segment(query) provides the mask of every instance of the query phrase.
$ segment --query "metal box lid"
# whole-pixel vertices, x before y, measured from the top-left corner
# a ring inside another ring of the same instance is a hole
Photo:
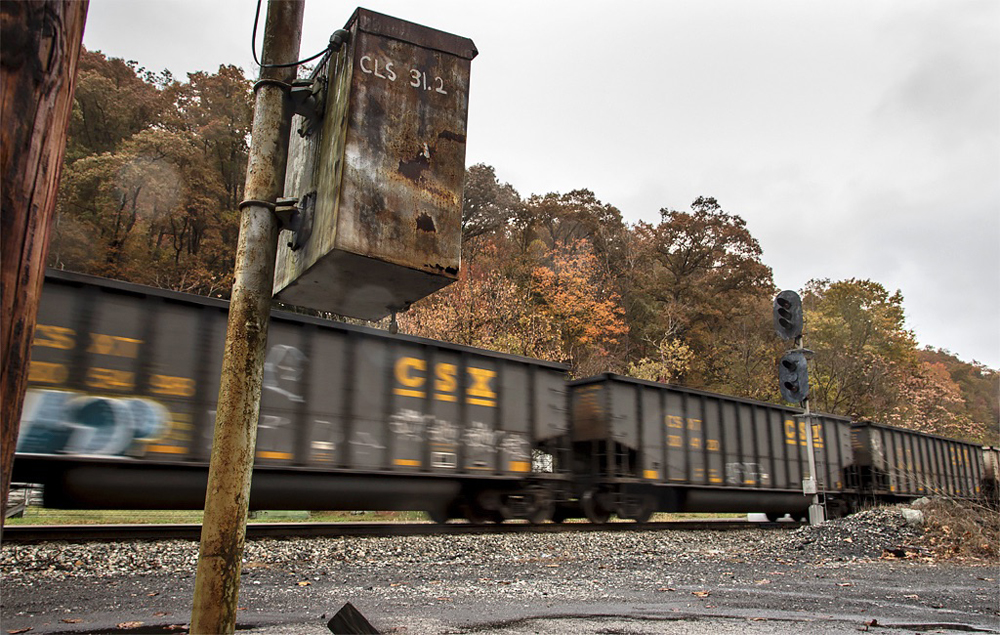
[[[275,273],[275,298],[283,302],[374,321],[397,311],[456,280],[460,266],[462,198],[464,179],[470,61],[478,53],[469,39],[359,8],[345,27],[351,33],[349,45],[325,59],[314,74],[326,103],[323,120],[305,135],[294,132],[310,127],[301,116],[294,117],[285,187],[286,196],[302,199],[315,191],[310,233],[300,248],[292,249],[286,232],[281,235]]]

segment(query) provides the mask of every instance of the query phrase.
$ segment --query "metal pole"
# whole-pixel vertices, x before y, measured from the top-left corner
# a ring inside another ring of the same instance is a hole
[[[282,195],[292,111],[286,90],[296,76],[296,67],[268,69],[267,65],[292,63],[298,58],[304,2],[300,0],[269,0],[264,36],[260,81],[255,86],[256,99],[241,221],[220,386],[190,630],[192,634],[234,633],[259,411],[279,223],[273,213],[273,203]]]
[[[825,516],[818,492],[818,481],[816,477],[816,466],[814,440],[812,426],[812,420],[808,395],[802,402],[804,410],[803,418],[806,430],[806,441],[809,475],[809,480],[803,479],[803,490],[806,495],[812,494],[812,502],[809,508],[809,520],[811,525],[819,525],[825,521]],[[803,349],[802,336],[795,339],[797,349]]]

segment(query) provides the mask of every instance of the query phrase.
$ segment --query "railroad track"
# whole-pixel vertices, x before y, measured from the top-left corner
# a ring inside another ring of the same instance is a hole
[[[616,531],[717,530],[734,530],[756,528],[781,529],[793,529],[802,525],[797,522],[754,522],[743,520],[720,519],[716,520],[691,520],[647,523],[617,522],[598,524],[584,522],[552,523],[536,525],[520,522],[478,525],[459,523],[441,525],[433,523],[248,523],[247,528],[247,539],[309,537],[449,535],[513,533],[544,533]],[[3,542],[25,543],[63,541],[68,542],[94,542],[128,540],[165,540],[170,539],[199,540],[202,526],[198,524],[119,524],[115,525],[19,525],[3,527]]]

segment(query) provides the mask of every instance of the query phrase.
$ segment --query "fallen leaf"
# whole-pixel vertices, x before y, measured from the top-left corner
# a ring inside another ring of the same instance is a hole
[[[757,585],[763,585],[770,584],[772,580],[766,579],[762,579],[754,582]]]
[[[449,602],[453,600],[449,597],[437,597],[436,599],[439,601],[442,601]]]
[[[677,590],[675,588],[667,587],[662,587],[658,589],[656,589],[660,592],[673,592]]]
[[[147,597],[154,597],[160,594],[158,593],[160,592],[149,592],[151,593],[147,593]]]
[[[843,539],[843,541],[849,543],[853,543],[853,539],[850,537]]]
[[[159,611],[152,614],[156,617],[161,617],[170,615],[170,613],[168,612],[163,611]]]
[[[905,595],[902,597],[909,599],[919,599],[919,595],[913,594],[911,595]]]
[[[131,621],[127,622],[117,623],[117,628],[122,629],[128,629],[137,628],[143,625],[143,622],[139,621]]]
[[[80,623],[84,620],[77,618],[65,618],[61,620],[61,622],[71,624]]]
[[[691,593],[693,595],[700,598],[704,598],[709,596],[711,592],[707,591],[695,591]]]
[[[852,583],[846,582],[844,583],[837,583],[837,586],[844,587],[850,587],[855,585]]]
[[[767,621],[767,618],[759,617],[754,617],[749,619],[751,620],[749,621]]]
[[[311,582],[309,581],[300,581],[296,584],[298,584],[298,586],[303,587],[311,585]]]
[[[545,566],[551,568],[557,568],[561,565],[557,564],[549,564]]]
[[[28,627],[20,629],[9,630],[6,632],[12,635],[15,635],[33,630],[33,627]]]

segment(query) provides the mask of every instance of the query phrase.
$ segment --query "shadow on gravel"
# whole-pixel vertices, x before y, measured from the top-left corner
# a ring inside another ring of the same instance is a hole
[[[71,631],[60,631],[51,634],[54,635],[188,635],[188,624],[181,625],[144,625],[131,628],[123,628],[105,629],[81,631],[77,630]],[[237,632],[259,628],[257,625],[239,624],[235,627]]]
[[[877,629],[881,628],[888,629],[898,629],[919,632],[926,632],[948,630],[955,631],[979,633],[991,633],[995,634],[1000,633],[1000,631],[991,629],[983,628],[966,624],[948,623],[929,623],[907,624],[880,624],[876,626],[869,627],[869,632],[873,632]]]
[[[728,616],[706,616],[686,614],[679,614],[675,616],[646,616],[603,614],[562,614],[521,618],[513,620],[501,621],[464,628],[463,633],[500,632],[500,629],[523,627],[542,621],[583,620],[594,622],[605,620],[624,620],[637,622],[682,623],[696,624],[700,622],[710,622],[721,619],[731,619],[735,623],[742,620]],[[986,633],[1000,635],[1000,630],[959,623],[882,623],[874,621],[858,625],[856,630],[860,632],[877,632],[883,629],[903,630],[913,632],[959,632]],[[787,625],[806,624],[813,621],[775,618],[771,617],[761,622],[779,622]],[[593,632],[611,635],[619,635],[619,630],[597,631]]]

